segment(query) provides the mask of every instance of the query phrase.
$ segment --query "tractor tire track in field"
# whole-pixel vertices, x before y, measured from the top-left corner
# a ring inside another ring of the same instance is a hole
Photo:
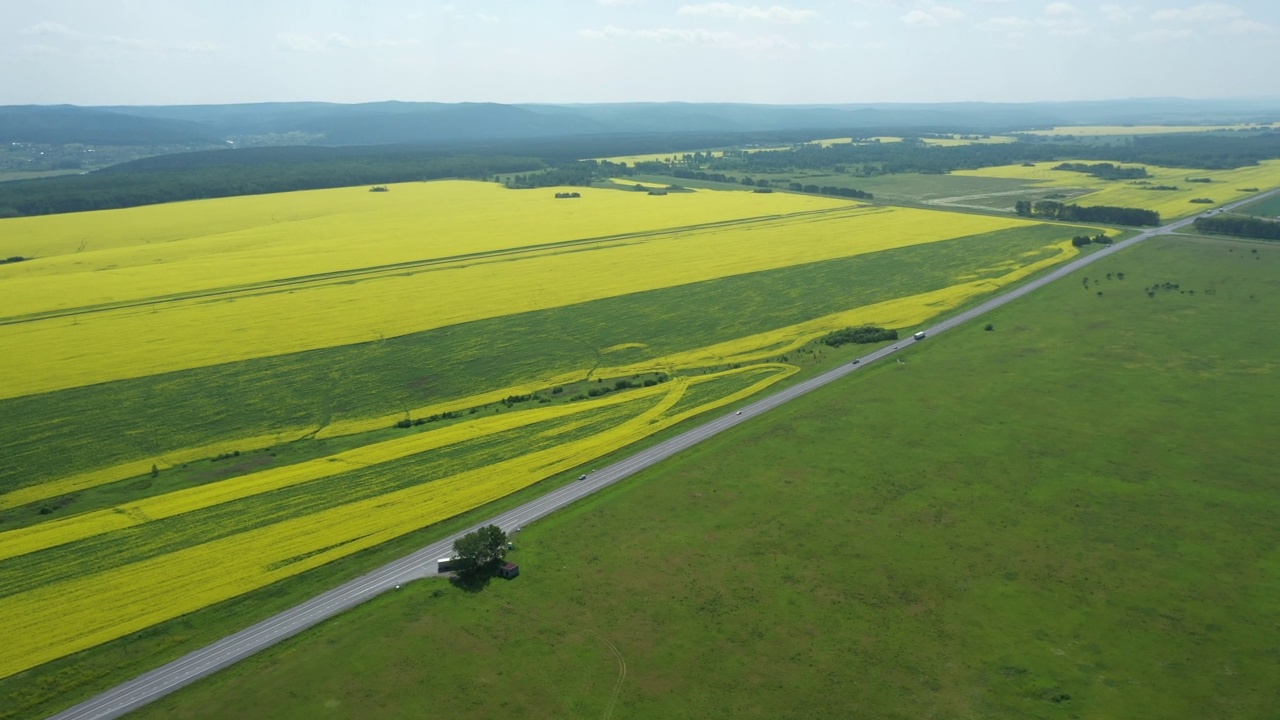
[[[631,239],[640,239],[816,215],[835,214],[861,209],[866,206],[859,205],[786,214],[761,216],[649,231],[578,239],[496,250],[311,274],[232,286],[91,305],[58,309],[0,318],[0,326],[20,324],[73,316],[79,322],[80,316],[112,311],[149,307],[154,311],[157,305],[187,301],[208,301],[234,296],[270,294],[312,285],[321,286],[331,283],[347,284],[399,271],[426,270],[432,267],[474,261],[478,262],[516,259],[520,255],[539,253],[558,249],[584,251],[591,250],[593,245],[609,244]]]
[[[486,591],[486,595],[507,609],[547,625],[559,625],[585,632],[603,643],[610,651],[613,656],[618,667],[618,674],[613,686],[608,703],[602,716],[604,720],[611,718],[627,674],[627,666],[625,658],[616,645],[602,634],[584,626],[574,625],[566,622],[547,619],[520,608]]]

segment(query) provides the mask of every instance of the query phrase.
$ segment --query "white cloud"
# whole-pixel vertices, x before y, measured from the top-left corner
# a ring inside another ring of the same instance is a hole
[[[1020,32],[1029,28],[1036,24],[1030,20],[1023,18],[1011,16],[1002,16],[988,19],[988,20],[978,24],[979,29],[990,31],[1010,33]]]
[[[597,4],[608,6],[621,6],[638,5],[641,0],[596,0]]]
[[[631,29],[608,25],[601,29],[584,29],[577,32],[580,36],[591,39],[625,39],[652,42],[662,44],[698,46],[725,49],[740,49],[763,50],[794,46],[791,42],[776,36],[743,37],[729,31],[715,31],[698,28],[692,29],[681,28]]]
[[[1187,33],[1176,37],[1185,37],[1197,30],[1218,35],[1240,35],[1272,32],[1274,28],[1267,24],[1246,18],[1243,10],[1235,6],[1222,3],[1204,3],[1186,8],[1173,8],[1158,10],[1150,15],[1152,21],[1168,25],[1189,26]],[[1164,28],[1157,29],[1140,35],[1149,35],[1156,39],[1167,38],[1171,34],[1159,32]]]
[[[332,33],[320,37],[284,32],[276,34],[276,48],[281,51],[307,53],[315,53],[346,50],[354,51],[374,49],[384,49],[412,45],[415,41],[401,41],[382,39],[369,41],[350,38],[340,33]]]
[[[1061,3],[1056,3],[1045,7],[1045,17],[1031,19],[1015,16],[1003,16],[991,18],[977,26],[980,30],[1004,34],[1008,39],[1019,39],[1025,37],[1030,30],[1037,28],[1047,32],[1052,36],[1067,37],[1075,37],[1087,34],[1091,31],[1090,25],[1080,17],[1074,7]]]
[[[935,27],[945,22],[963,17],[963,12],[948,6],[930,4],[922,8],[918,7],[901,16],[901,21],[909,26],[930,27]]]
[[[1111,23],[1126,23],[1134,21],[1133,14],[1131,10],[1122,6],[1111,4],[1105,4],[1100,7],[1100,11],[1105,19]]]
[[[1243,11],[1236,7],[1221,3],[1205,3],[1184,9],[1173,8],[1156,11],[1151,15],[1151,19],[1157,22],[1169,22],[1190,24],[1234,19],[1243,16]]]
[[[1158,28],[1137,33],[1131,36],[1131,39],[1138,42],[1165,42],[1185,39],[1190,37],[1192,33],[1189,29],[1183,28],[1174,29],[1164,28]]]
[[[817,17],[818,13],[812,10],[799,9],[776,5],[765,8],[753,5],[751,6],[737,5],[725,2],[712,2],[695,5],[684,5],[678,9],[677,14],[681,15],[698,16],[728,17],[740,20],[757,20],[780,24],[793,24],[802,23]]]
[[[902,22],[908,25],[921,26],[936,26],[940,23],[936,17],[922,10],[917,9],[904,14],[901,18]]]
[[[52,35],[68,37],[83,37],[84,34],[70,29],[59,23],[48,21],[42,21],[21,30],[19,34],[28,35]]]
[[[910,26],[923,27],[936,27],[945,22],[959,18],[963,18],[964,14],[954,8],[944,5],[924,4],[923,8],[915,8],[901,17],[902,21]]]
[[[1219,34],[1234,35],[1257,33],[1266,33],[1275,30],[1272,26],[1260,22],[1241,18],[1234,20],[1216,29],[1215,32]]]
[[[96,36],[69,28],[59,23],[48,21],[42,21],[19,31],[23,35],[54,37],[76,41],[82,48],[115,48],[140,52],[159,53],[168,52],[191,53],[210,53],[222,51],[223,47],[215,43],[203,41],[189,41],[185,42],[165,41],[109,35]]]

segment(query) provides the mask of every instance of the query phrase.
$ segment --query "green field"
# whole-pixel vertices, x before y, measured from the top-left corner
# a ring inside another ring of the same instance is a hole
[[[1280,217],[1280,196],[1273,196],[1273,197],[1253,203],[1251,203],[1237,210],[1237,212],[1268,218],[1275,218]]]
[[[904,366],[884,363],[785,407],[521,532],[516,540],[523,576],[470,595],[439,581],[416,582],[138,712],[139,717],[399,717],[431,712],[443,717],[758,717],[1245,718],[1272,715],[1280,660],[1274,640],[1280,621],[1280,514],[1271,437],[1278,421],[1280,337],[1267,331],[1280,309],[1280,250],[1252,243],[1177,237],[1149,241],[907,353]]]

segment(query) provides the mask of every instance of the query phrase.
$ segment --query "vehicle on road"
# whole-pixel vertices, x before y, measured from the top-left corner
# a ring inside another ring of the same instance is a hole
[[[916,332],[913,336],[913,340],[921,340],[926,337],[926,333],[922,331]]]
[[[587,479],[587,474],[583,474],[578,477],[579,482]]]
[[[739,416],[743,413],[740,410],[738,411],[736,411],[735,415],[739,415]]]
[[[854,359],[851,363],[851,365],[857,365],[860,363],[860,359]]]

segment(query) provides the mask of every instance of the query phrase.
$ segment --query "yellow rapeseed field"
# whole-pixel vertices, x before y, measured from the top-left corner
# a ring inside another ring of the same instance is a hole
[[[1058,253],[1024,265],[1012,260],[1002,263],[1008,272],[996,278],[961,282],[943,289],[895,299],[836,313],[785,328],[757,334],[663,358],[659,361],[603,368],[599,372],[612,376],[663,369],[684,370],[719,364],[755,362],[790,352],[817,338],[840,328],[864,325],[875,325],[888,328],[912,327],[976,298],[1023,279],[1039,271],[1075,256],[1078,252],[1068,240],[1056,245]]]
[[[153,306],[104,311],[84,317],[60,317],[0,327],[0,345],[10,350],[0,360],[0,369],[9,380],[0,389],[0,399],[220,363],[368,341],[466,322],[747,273],[1029,225],[1024,220],[901,208],[851,207],[839,208],[746,223],[650,234],[564,250],[550,250],[364,276],[358,281],[325,281],[207,299],[176,301]],[[788,194],[720,193],[710,191],[654,198],[646,195],[601,191],[601,195],[651,200],[659,204],[628,206],[637,217],[676,197],[693,202],[726,194],[768,198]],[[184,266],[175,272],[205,273],[225,279],[223,267],[210,263]],[[593,198],[560,202],[590,204]],[[304,239],[293,250],[304,255]]]
[[[162,519],[344,473],[355,467],[368,467],[502,432],[623,403],[632,403],[667,391],[660,384],[589,403],[572,403],[484,417],[394,439],[370,444],[328,456],[296,464],[250,473],[219,482],[177,491],[102,510],[92,511],[29,527],[0,533],[0,560],[82,540],[100,534]]]
[[[36,260],[0,267],[0,311],[4,317],[166,296],[442,258],[454,258],[552,244],[848,206],[848,201],[784,193],[716,192],[681,193],[660,197],[591,188],[555,188],[513,191],[489,182],[446,181],[392,185],[388,193],[371,193],[360,187],[197,201],[119,210],[0,220],[0,256],[22,255]],[[568,189],[584,195],[577,200],[555,200],[554,193]]]
[[[1146,208],[1159,212],[1163,220],[1172,220],[1201,212],[1210,205],[1191,203],[1192,198],[1208,198],[1218,205],[1245,198],[1255,193],[1245,189],[1252,188],[1263,190],[1280,187],[1280,160],[1267,160],[1256,166],[1227,170],[1205,170],[1161,167],[1145,165],[1151,177],[1143,180],[1151,185],[1176,186],[1179,190],[1145,190],[1133,181],[1106,181],[1078,172],[1052,170],[1060,161],[1038,163],[1028,167],[1014,165],[956,171],[955,175],[1033,180],[1046,187],[1087,189],[1093,191],[1074,197],[1069,201],[1080,204]],[[1188,182],[1188,178],[1210,178],[1210,183]],[[1102,161],[1078,161],[1090,163]]]
[[[988,292],[1018,281],[1039,270],[1073,256],[1076,252],[1066,240],[1048,248],[1044,258],[1028,262],[1015,259],[1001,260],[991,267],[999,273],[995,278],[961,282],[944,289],[850,309],[805,322],[682,353],[649,359],[638,363],[606,364],[595,369],[598,377],[619,377],[650,372],[671,372],[720,364],[755,362],[789,352],[822,335],[843,327],[866,324],[895,328],[911,327]],[[278,439],[278,434],[182,450],[79,474],[0,495],[0,510],[142,475],[155,463],[160,469],[216,455],[241,447],[269,446]],[[412,417],[427,417],[492,404],[510,396],[532,394],[553,385],[571,383],[581,377],[580,371],[559,376],[532,378],[529,382],[408,409]],[[318,440],[372,431],[392,426],[405,415],[403,410],[375,417],[337,418],[313,434]],[[534,421],[535,415],[520,413],[520,419],[505,415],[493,421],[494,431]],[[602,356],[607,363],[610,355],[643,345],[633,342],[602,349]],[[12,535],[8,551],[0,547],[0,557],[26,552]],[[385,447],[413,447],[413,443],[396,440]],[[309,428],[297,428],[286,434],[297,436],[306,433]],[[296,470],[283,468],[266,473],[292,473]],[[547,409],[547,417],[558,416],[561,410]],[[123,518],[113,517],[103,522],[124,523]],[[48,531],[30,530],[33,537]]]
[[[662,387],[663,398],[655,405],[638,395],[628,399],[648,408],[605,432],[433,482],[295,518],[105,571],[4,597],[6,611],[0,618],[0,677],[4,677],[247,592],[461,513],[604,455],[698,413],[721,407],[757,392],[796,371],[789,365],[753,366],[690,380],[678,379]],[[671,412],[689,383],[711,382],[740,373],[766,375],[751,385],[687,410]]]

